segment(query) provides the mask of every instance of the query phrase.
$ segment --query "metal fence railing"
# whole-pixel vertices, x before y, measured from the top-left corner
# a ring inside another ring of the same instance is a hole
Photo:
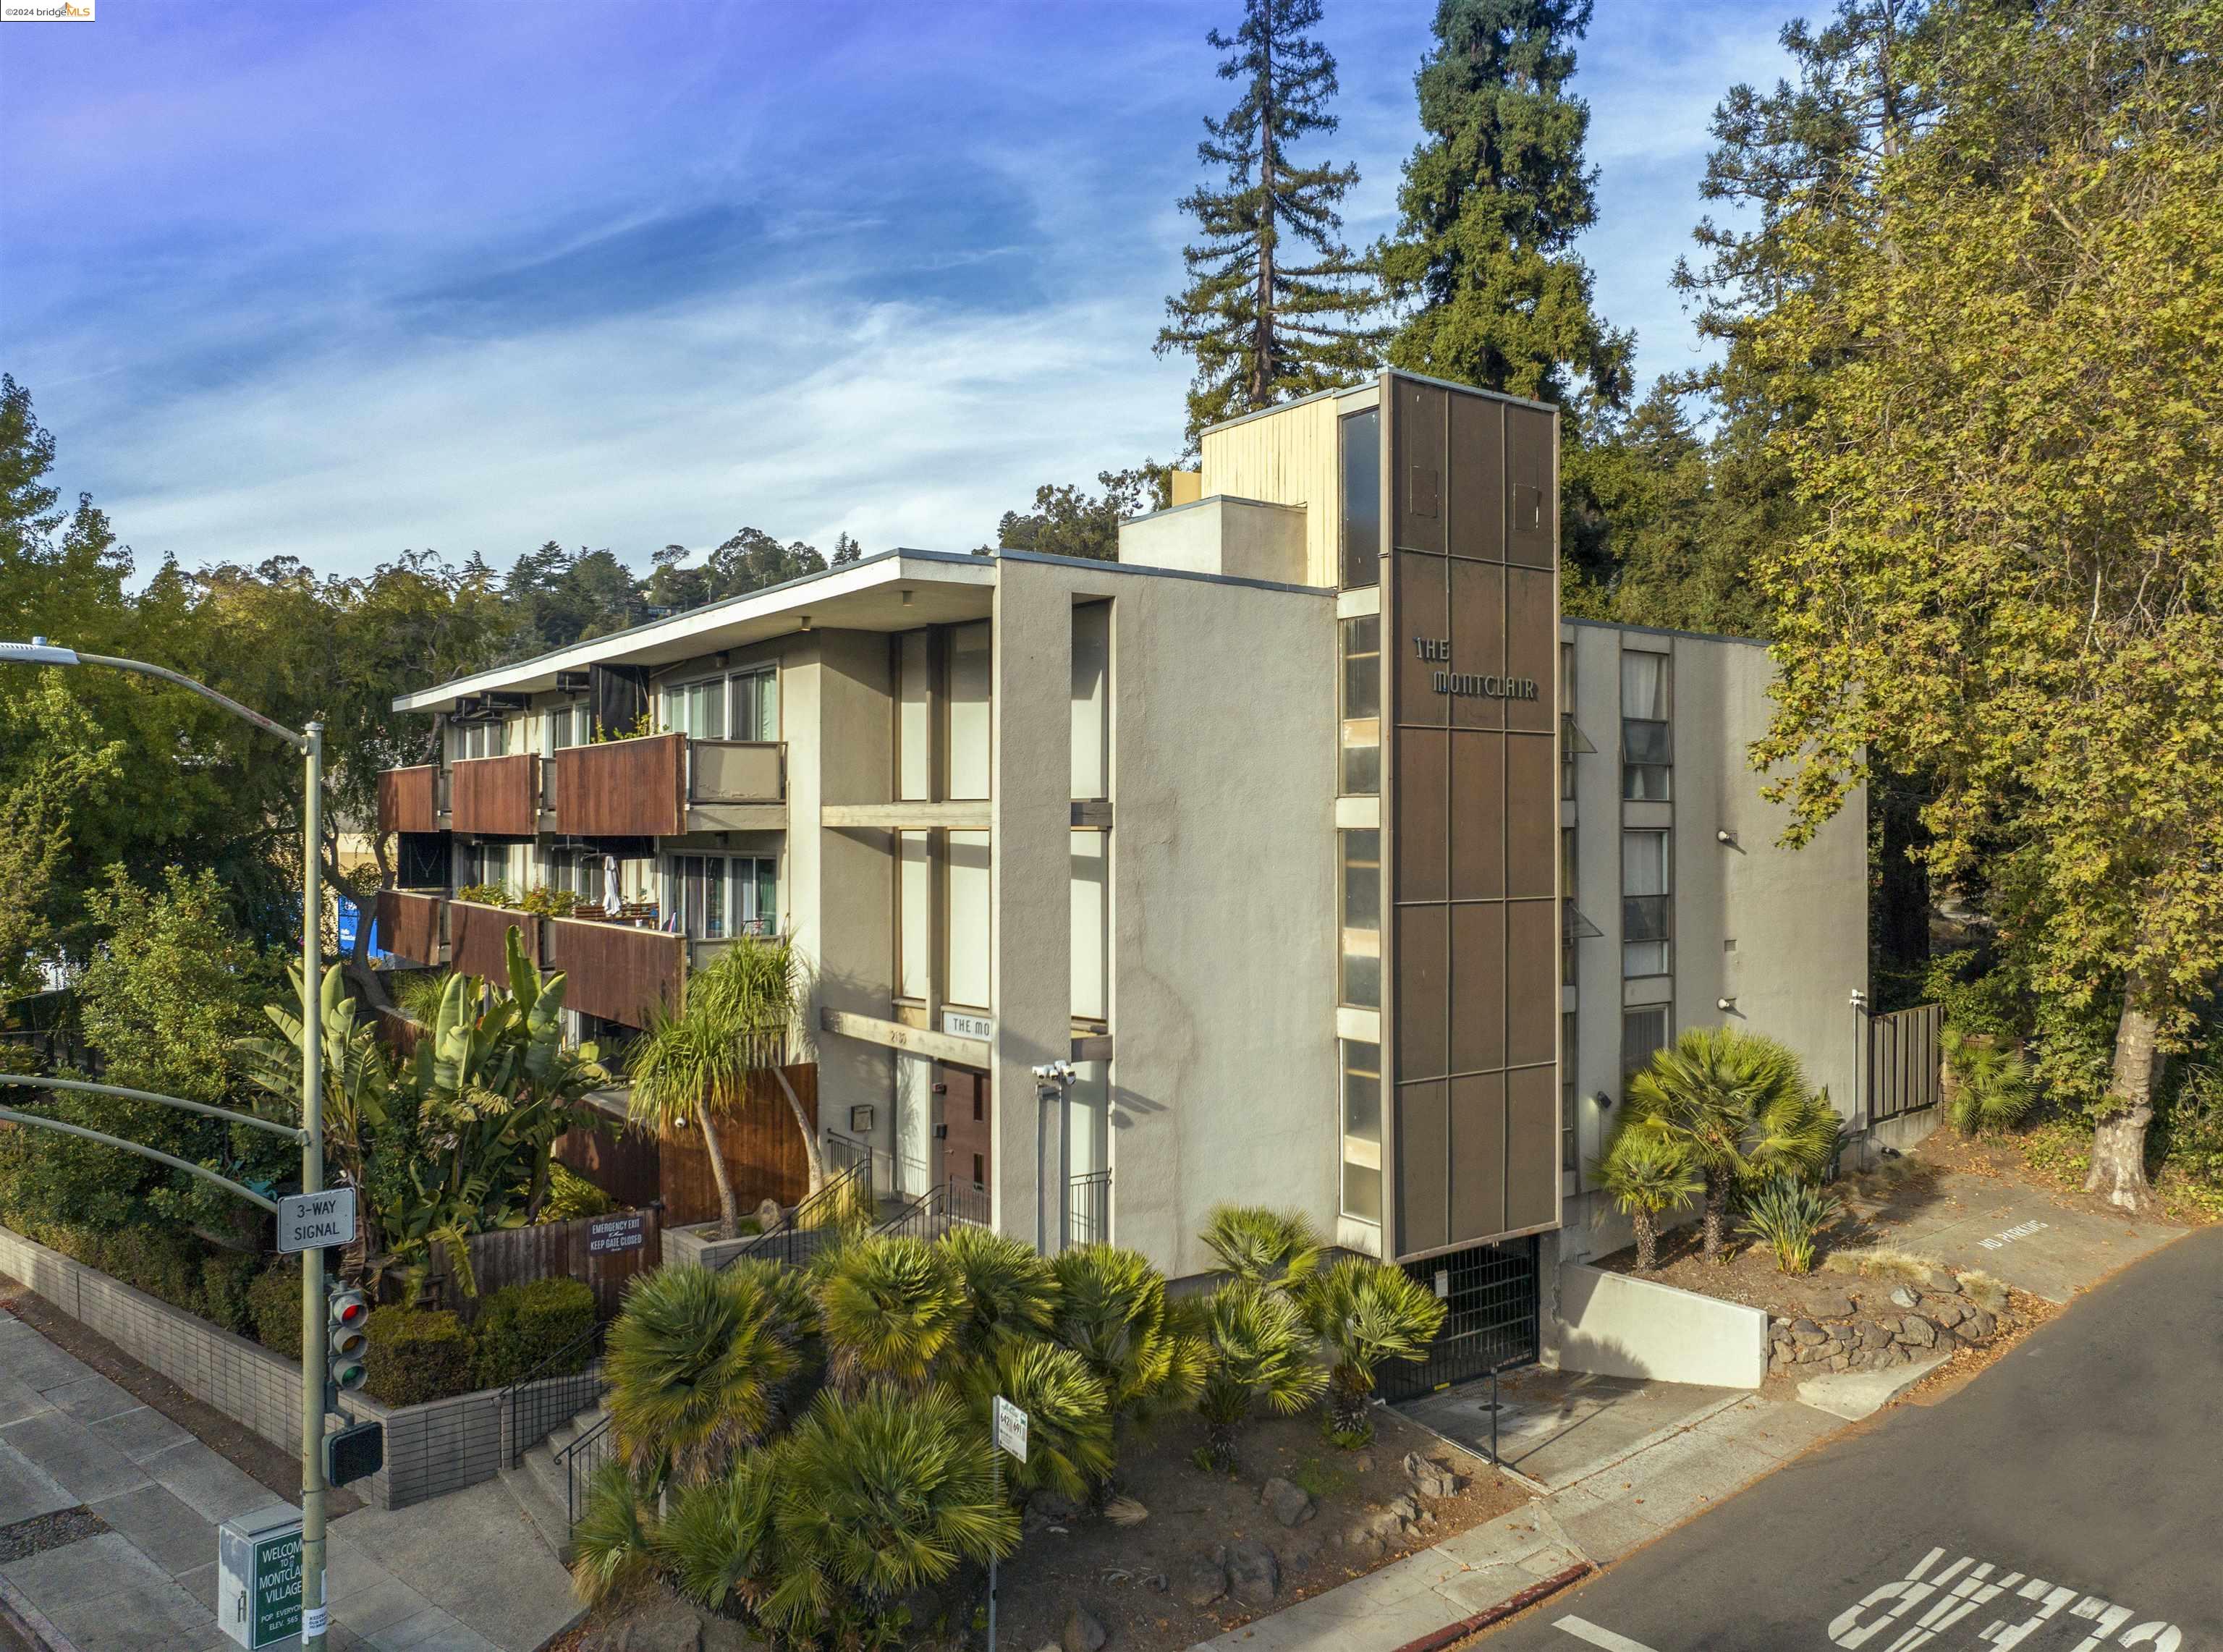
[[[1886,1121],[1935,1106],[1942,1100],[1942,1039],[1944,1008],[1938,1003],[1871,1017],[1867,1023],[1867,1119],[1872,1122]]]
[[[745,1258],[773,1261],[791,1266],[803,1265],[840,1228],[831,1220],[840,1211],[853,1205],[869,1212],[876,1209],[872,1159],[869,1154],[828,1177],[822,1188],[798,1204],[777,1230],[753,1238],[715,1265],[723,1267]]]
[[[608,1321],[598,1321],[589,1332],[554,1352],[500,1394],[503,1414],[502,1437],[507,1444],[510,1463],[514,1467],[526,1451],[598,1401],[608,1387],[602,1371]]]
[[[1108,1168],[1070,1178],[1067,1182],[1062,1248],[1107,1243],[1111,1237],[1111,1207],[1112,1172]]]
[[[567,1526],[575,1528],[580,1520],[589,1485],[595,1472],[616,1458],[619,1441],[612,1426],[614,1419],[607,1416],[557,1454],[557,1463],[565,1476]]]
[[[876,1227],[875,1237],[908,1236],[932,1241],[958,1225],[988,1226],[990,1220],[990,1197],[985,1186],[967,1181],[951,1180],[929,1188]]]

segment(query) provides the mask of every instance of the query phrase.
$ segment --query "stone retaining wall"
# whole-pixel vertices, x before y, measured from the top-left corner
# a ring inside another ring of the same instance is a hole
[[[1794,1371],[1802,1376],[1827,1371],[1890,1368],[1961,1346],[1982,1346],[2013,1322],[2006,1309],[1994,1313],[1968,1299],[1960,1277],[1934,1268],[1918,1283],[1852,1277],[1836,1297],[1820,1300],[1805,1318],[1771,1317],[1768,1373]]]
[[[298,1453],[300,1441],[301,1373],[299,1364],[0,1226],[0,1271],[22,1282],[58,1308],[202,1402],[277,1446]],[[348,1421],[377,1421],[384,1425],[386,1467],[353,1489],[380,1507],[397,1510],[494,1477],[515,1449],[534,1442],[506,1441],[501,1392],[487,1390],[393,1409],[356,1393],[341,1397]],[[530,1386],[529,1393],[576,1380],[557,1377]]]

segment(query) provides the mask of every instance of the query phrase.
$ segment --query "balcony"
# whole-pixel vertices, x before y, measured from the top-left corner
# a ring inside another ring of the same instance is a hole
[[[668,836],[690,830],[778,829],[785,826],[784,743],[690,739],[681,735],[664,735],[564,748],[552,759],[554,830],[570,836]]]
[[[567,975],[565,1005],[568,1009],[634,1026],[646,1025],[651,1011],[659,1005],[676,1011],[679,1006],[690,943],[685,936],[614,922],[552,917],[539,920],[545,966]]]
[[[688,973],[693,974],[706,969],[723,953],[735,944],[739,936],[729,936],[711,937],[690,937],[687,942]],[[746,920],[741,926],[740,935],[768,939],[778,935],[778,924],[775,919],[765,917]]]
[[[382,888],[376,896],[376,921],[381,945],[400,959],[431,967],[445,962],[445,901],[440,894]]]
[[[507,980],[507,931],[519,930],[526,958],[538,962],[541,955],[543,919],[535,915],[506,908],[452,899],[447,903],[448,962],[456,971],[500,983]]]
[[[459,760],[453,765],[451,825],[456,831],[512,837],[532,836],[538,829],[540,797],[539,757],[527,753],[509,756]]]
[[[425,765],[382,771],[378,777],[377,819],[380,831],[431,832],[439,829],[438,811],[440,772],[436,765]]]

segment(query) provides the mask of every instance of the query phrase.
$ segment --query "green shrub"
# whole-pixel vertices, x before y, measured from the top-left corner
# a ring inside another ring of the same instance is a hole
[[[1946,1023],[1965,1033],[2015,1040],[2029,1036],[2033,1029],[2033,1010],[2028,994],[2015,971],[1987,964],[1977,950],[1966,949],[1938,955],[1930,963],[1921,997],[1943,1004]]]
[[[1996,1035],[1969,1035],[1949,1025],[1945,1028],[1942,1043],[1946,1062],[1955,1083],[1948,1107],[1955,1127],[1967,1136],[2006,1130],[2021,1122],[2033,1107],[2037,1096],[2029,1067],[2018,1051],[2005,1044]]]
[[[1779,1270],[1788,1274],[1806,1274],[1813,1268],[1816,1239],[1840,1215],[1842,1207],[1836,1199],[1791,1176],[1779,1176],[1747,1199],[1739,1233],[1766,1245],[1773,1254]]]
[[[208,1255],[202,1263],[201,1295],[203,1317],[237,1334],[250,1334],[255,1322],[250,1291],[261,1270],[261,1258],[257,1255],[219,1250]]]
[[[477,1386],[483,1388],[504,1387],[524,1378],[552,1355],[583,1339],[596,1322],[596,1304],[593,1290],[583,1282],[566,1277],[551,1277],[500,1289],[484,1298],[475,1328],[477,1348]],[[568,1362],[538,1373],[544,1376],[567,1375],[583,1369],[592,1351],[581,1346]]]
[[[302,1283],[299,1262],[290,1259],[273,1266],[256,1277],[248,1289],[248,1307],[252,1334],[264,1346],[288,1359],[299,1359],[301,1349]]]
[[[608,1214],[616,1208],[615,1201],[607,1192],[560,1162],[551,1162],[549,1189],[538,1220],[544,1224]]]
[[[404,1406],[472,1391],[476,1359],[475,1340],[453,1311],[387,1307],[375,1309],[366,1324],[367,1394],[388,1406]]]
[[[201,1312],[201,1271],[206,1252],[203,1243],[190,1234],[172,1229],[134,1226],[108,1234],[98,1241],[97,1267],[123,1283],[189,1313]]]

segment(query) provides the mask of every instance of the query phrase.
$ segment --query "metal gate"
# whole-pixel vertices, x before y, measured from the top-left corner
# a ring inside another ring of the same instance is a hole
[[[1886,1121],[1935,1106],[1942,1098],[1941,1044],[1943,1018],[1943,1005],[1930,1004],[1870,1018],[1867,1027],[1868,1062],[1867,1117],[1871,1122]]]
[[[1534,1363],[1539,1356],[1539,1238],[1531,1236],[1402,1264],[1407,1274],[1445,1300],[1449,1310],[1443,1327],[1424,1362],[1389,1361],[1378,1371],[1379,1393],[1389,1402],[1413,1397],[1499,1371]]]

